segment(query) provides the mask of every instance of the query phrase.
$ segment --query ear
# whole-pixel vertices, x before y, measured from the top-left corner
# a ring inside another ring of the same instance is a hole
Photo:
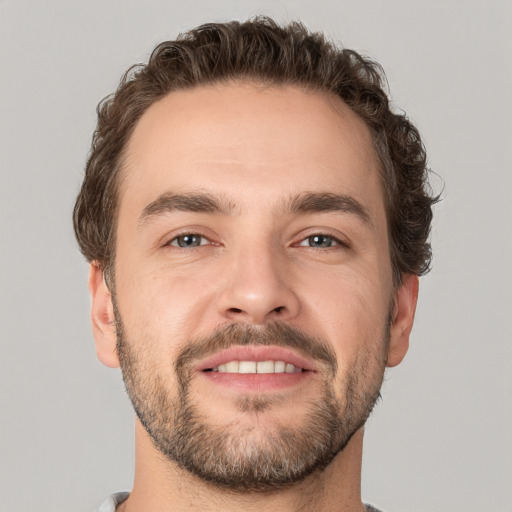
[[[390,344],[388,352],[388,367],[392,367],[397,365],[402,361],[406,354],[409,346],[409,338],[413,325],[418,295],[419,283],[419,277],[413,274],[403,274],[401,284],[396,291],[395,304],[390,331]]]
[[[116,344],[117,338],[112,299],[111,295],[104,279],[103,271],[97,262],[90,263],[89,282],[89,290],[92,302],[91,309],[91,318],[93,334],[95,339],[96,351],[98,359],[107,366],[112,368],[119,367],[119,360],[116,348]]]

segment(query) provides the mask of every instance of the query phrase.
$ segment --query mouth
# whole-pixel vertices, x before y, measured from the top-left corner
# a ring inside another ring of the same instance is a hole
[[[216,383],[240,390],[262,392],[280,389],[298,384],[306,378],[317,372],[313,362],[291,350],[279,347],[254,345],[235,347],[222,351],[203,361],[195,369],[211,383]]]
[[[241,374],[268,374],[291,373],[300,373],[306,370],[284,361],[275,361],[271,360],[263,361],[241,361],[233,360],[210,369],[206,369],[205,371],[209,371],[222,373]]]

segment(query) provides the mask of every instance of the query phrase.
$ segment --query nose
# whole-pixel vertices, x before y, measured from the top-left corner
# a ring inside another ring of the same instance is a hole
[[[290,320],[297,316],[300,310],[300,302],[295,290],[293,275],[285,256],[270,248],[253,246],[239,251],[232,255],[223,271],[224,285],[218,303],[220,314],[230,320],[255,324],[263,324],[270,321],[283,321]]]

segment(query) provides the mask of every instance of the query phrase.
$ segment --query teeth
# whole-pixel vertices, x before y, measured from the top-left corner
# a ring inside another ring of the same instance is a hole
[[[275,369],[275,365],[274,361],[263,361],[257,363],[257,373],[262,374],[267,373],[265,374],[274,373]]]
[[[283,373],[285,372],[286,364],[282,361],[277,361],[276,360],[274,369],[275,373]]]
[[[246,374],[247,373],[256,373],[257,371],[257,363],[254,361],[240,361],[239,365],[239,369],[238,373]]]
[[[285,372],[288,373],[295,373],[297,369],[295,366],[289,363],[287,364],[286,365]]]
[[[229,373],[238,373],[239,371],[239,362],[237,361],[232,361],[222,365],[225,366],[225,371]]]
[[[216,371],[220,373],[259,374],[284,373],[297,373],[302,372],[302,369],[297,367],[292,364],[281,361],[274,361],[271,360],[267,361],[231,361],[220,365],[211,370]]]

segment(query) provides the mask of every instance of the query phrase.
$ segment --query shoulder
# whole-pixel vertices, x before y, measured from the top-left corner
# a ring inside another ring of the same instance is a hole
[[[119,492],[113,494],[102,503],[96,512],[115,512],[117,506],[125,500],[126,500],[129,495],[129,492]]]
[[[381,512],[380,510],[371,505],[367,504],[365,504],[365,512]]]

